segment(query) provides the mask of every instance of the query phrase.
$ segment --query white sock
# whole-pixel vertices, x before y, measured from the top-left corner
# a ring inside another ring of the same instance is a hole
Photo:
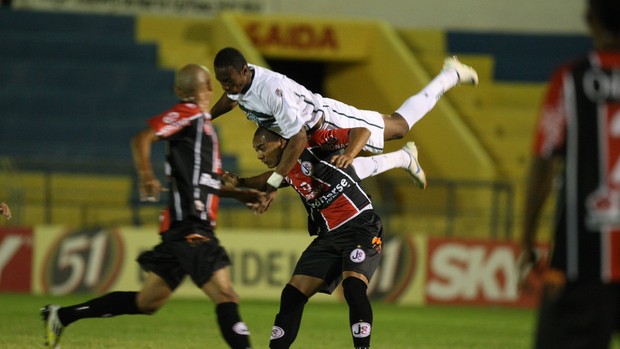
[[[352,164],[360,180],[377,175],[391,169],[398,168],[407,168],[411,160],[407,153],[403,150],[396,151],[379,155],[367,157],[358,157],[354,159]]]
[[[448,69],[442,71],[427,85],[417,94],[408,98],[395,112],[401,115],[405,119],[409,126],[409,129],[433,108],[446,91],[458,84],[458,75],[454,69]]]

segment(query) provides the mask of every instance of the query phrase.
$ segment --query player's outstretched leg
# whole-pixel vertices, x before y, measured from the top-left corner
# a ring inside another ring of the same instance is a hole
[[[418,151],[417,147],[414,142],[407,142],[401,149],[406,152],[410,159],[409,165],[406,167],[406,171],[410,174],[417,186],[422,189],[426,188],[427,184],[425,172],[421,167],[418,160]]]
[[[246,324],[242,320],[238,310],[238,304],[233,302],[224,302],[226,303],[221,303],[216,306],[216,311],[218,323],[222,335],[231,349],[247,349],[251,348],[250,341],[250,333]]]
[[[357,175],[360,180],[376,175],[395,168],[403,168],[410,174],[413,179],[415,184],[420,188],[426,188],[427,184],[426,176],[424,171],[421,167],[418,160],[418,151],[414,142],[408,142],[400,150],[379,155],[367,157],[358,157],[354,159],[352,165]]]
[[[47,348],[51,348],[55,349],[60,348],[60,340],[62,332],[64,328],[63,324],[60,321],[58,315],[58,309],[60,309],[60,305],[47,305],[40,309],[40,313],[42,317],[44,325],[45,333],[45,345]]]
[[[444,60],[443,71],[454,69],[458,76],[458,84],[477,85],[479,81],[477,71],[471,67],[460,62],[456,56],[452,56],[447,58]]]
[[[462,63],[455,57],[449,57],[444,60],[443,68],[440,73],[433,78],[421,91],[405,100],[401,106],[393,113],[391,117],[384,117],[385,124],[384,137],[385,140],[398,139],[405,137],[411,128],[431,110],[445,93],[445,92],[458,85],[478,85],[478,75],[475,69]]]
[[[78,320],[85,318],[107,318],[120,315],[144,314],[138,307],[136,302],[137,292],[127,292],[115,291],[90,300],[84,303],[63,307],[56,305],[46,305],[40,310],[45,326],[45,331],[46,345],[50,348],[60,348],[59,343],[63,328]]]

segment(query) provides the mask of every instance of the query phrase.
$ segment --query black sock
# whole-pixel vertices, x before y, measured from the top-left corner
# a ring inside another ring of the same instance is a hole
[[[288,284],[284,287],[281,297],[279,314],[276,316],[270,342],[270,349],[286,349],[290,347],[294,341],[298,333],[300,326],[305,304],[307,303],[308,299],[304,294],[292,285]]]
[[[245,323],[242,321],[238,311],[238,305],[233,302],[227,302],[225,303],[221,303],[216,306],[216,311],[218,323],[221,332],[225,340],[232,349],[247,349],[251,348],[248,329]]]
[[[61,307],[58,311],[59,321],[65,326],[83,318],[106,317],[128,314],[139,314],[143,313],[137,308],[137,292],[112,292],[98,298],[92,299],[84,303],[66,307]]]
[[[368,286],[361,280],[354,277],[347,277],[342,283],[345,300],[346,300],[349,307],[349,317],[353,339],[354,348],[365,348],[370,347],[371,330],[373,318],[372,308],[366,292]]]

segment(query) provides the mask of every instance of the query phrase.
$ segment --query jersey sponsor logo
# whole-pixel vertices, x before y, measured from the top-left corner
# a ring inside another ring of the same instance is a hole
[[[370,336],[371,332],[371,326],[369,323],[365,322],[361,322],[354,324],[351,328],[353,337],[358,338],[364,338]]]
[[[362,263],[365,259],[366,257],[366,253],[360,248],[355,248],[350,254],[350,260],[355,263]]]
[[[315,200],[311,202],[308,202],[308,205],[313,208],[318,208],[323,207],[328,205],[336,199],[347,188],[351,186],[347,179],[343,178],[337,185],[333,186],[329,192],[326,192]],[[309,199],[306,197],[307,201]]]
[[[244,336],[250,335],[250,332],[247,326],[244,322],[237,322],[232,328],[234,332],[240,335],[246,335]]]
[[[302,163],[301,161],[301,169],[303,174],[307,176],[311,176],[313,172],[313,167],[312,163],[307,161],[303,161]]]
[[[178,120],[180,115],[178,112],[171,112],[162,117],[162,121],[167,124],[170,124]]]
[[[207,173],[202,173],[200,176],[199,183],[200,185],[204,185],[215,189],[220,189],[221,185],[221,180],[214,178],[211,174]]]
[[[589,99],[594,102],[602,102],[608,100],[613,100],[620,101],[620,71],[614,70],[610,73],[600,69],[592,69],[585,72],[583,79],[584,92]]]
[[[338,151],[336,150],[344,149],[347,145],[348,144],[341,143],[339,142],[337,137],[333,135],[329,135],[324,141],[324,142],[320,144],[320,149],[323,151]]]
[[[285,331],[280,327],[278,326],[273,326],[271,334],[270,340],[273,340],[281,338],[285,335]]]
[[[196,211],[201,212],[205,211],[206,210],[206,206],[202,201],[198,200],[194,200],[194,204]]]
[[[185,119],[181,118],[181,119],[176,120],[168,123],[159,130],[158,134],[162,134],[167,135],[174,133],[176,131],[185,127],[191,123],[191,119]],[[177,113],[173,113],[171,114],[175,114]]]
[[[606,188],[601,188],[588,196],[586,200],[586,225],[590,231],[599,231],[603,228],[615,228],[620,227],[620,191],[614,190],[610,190]]]

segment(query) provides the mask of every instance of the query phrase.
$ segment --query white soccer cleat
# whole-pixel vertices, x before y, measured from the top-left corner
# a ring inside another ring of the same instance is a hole
[[[426,188],[427,184],[425,173],[421,167],[418,161],[418,151],[416,146],[414,142],[408,142],[401,148],[406,152],[410,159],[410,162],[406,170],[412,177],[415,183],[418,187],[422,189]]]
[[[58,317],[58,311],[61,307],[58,305],[47,305],[40,309],[40,312],[44,323],[45,335],[45,347],[55,349],[60,349],[60,338],[64,327],[60,321]]]
[[[448,57],[444,60],[443,70],[454,69],[458,76],[458,84],[469,84],[474,86],[478,84],[478,75],[475,69],[460,62],[456,56]]]

